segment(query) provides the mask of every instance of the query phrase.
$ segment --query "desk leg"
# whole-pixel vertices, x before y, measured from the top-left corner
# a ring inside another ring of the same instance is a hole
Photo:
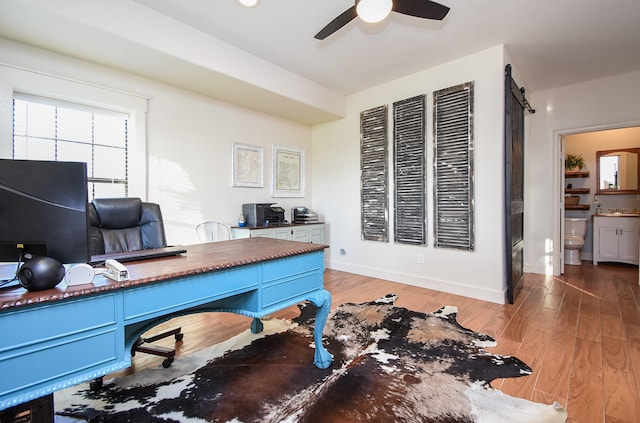
[[[329,367],[334,357],[324,348],[322,340],[324,327],[329,313],[331,304],[331,295],[326,289],[318,292],[312,297],[308,299],[311,302],[317,307],[314,329],[315,352],[314,363],[318,368],[325,369]]]
[[[264,326],[260,319],[258,318],[253,318],[251,325],[251,332],[255,334],[262,332],[264,328]]]

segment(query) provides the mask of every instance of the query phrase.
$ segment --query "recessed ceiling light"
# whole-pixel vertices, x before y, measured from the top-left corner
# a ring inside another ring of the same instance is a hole
[[[253,7],[257,5],[258,4],[258,0],[238,0],[239,3],[244,6],[249,7]]]

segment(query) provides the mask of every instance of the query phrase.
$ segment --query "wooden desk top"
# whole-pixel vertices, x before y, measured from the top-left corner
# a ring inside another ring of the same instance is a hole
[[[187,253],[181,256],[169,257],[125,263],[131,279],[127,281],[114,281],[98,274],[91,284],[69,286],[63,281],[50,290],[30,292],[21,287],[0,290],[0,310],[50,301],[54,301],[156,282],[164,280],[220,270],[323,250],[329,246],[324,245],[258,237],[185,246]]]

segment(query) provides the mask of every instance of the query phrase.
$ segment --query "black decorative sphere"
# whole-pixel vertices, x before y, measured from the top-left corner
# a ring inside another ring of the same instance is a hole
[[[49,289],[55,287],[63,278],[65,274],[65,268],[60,262],[52,258],[44,256],[37,256],[24,263],[19,270],[18,277],[21,285],[26,289],[30,291],[37,291]]]

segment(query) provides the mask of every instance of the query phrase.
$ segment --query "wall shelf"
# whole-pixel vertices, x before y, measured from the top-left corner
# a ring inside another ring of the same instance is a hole
[[[565,171],[565,178],[589,178],[589,171],[584,171]],[[591,188],[575,188],[565,188],[565,194],[574,194],[580,195],[585,194],[589,194]],[[590,204],[565,204],[565,210],[590,210]]]
[[[570,194],[587,194],[590,192],[590,188],[566,188],[565,191],[565,193]]]
[[[565,204],[565,209],[568,210],[588,210],[590,209],[590,205],[588,204],[577,204],[569,205]]]
[[[574,171],[570,172],[569,171],[565,172],[565,178],[576,178],[589,177],[589,171]]]

